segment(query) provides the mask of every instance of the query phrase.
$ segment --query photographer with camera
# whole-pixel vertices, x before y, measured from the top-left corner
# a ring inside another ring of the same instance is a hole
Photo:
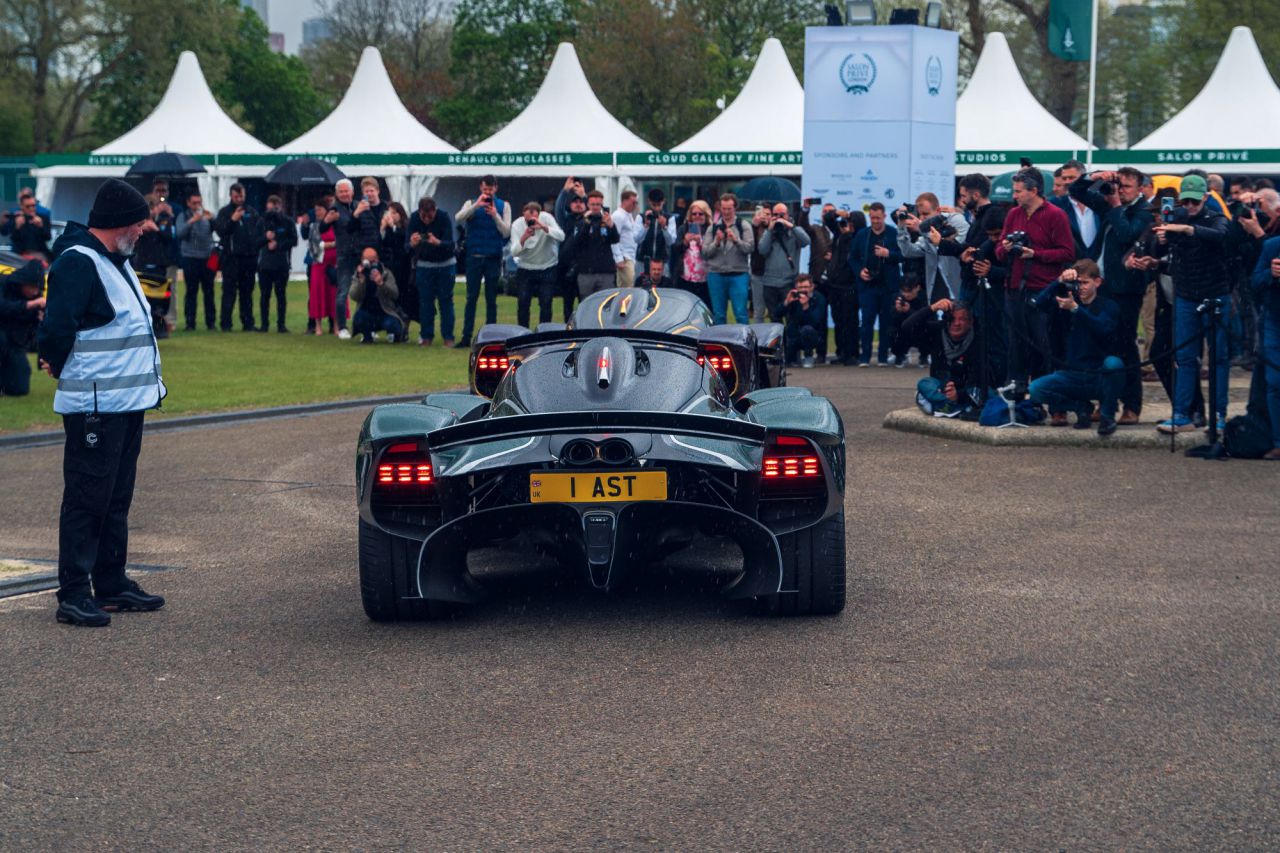
[[[826,270],[826,290],[834,328],[835,360],[842,365],[849,366],[857,363],[859,349],[857,307],[857,290],[858,280],[855,272],[850,265],[850,256],[855,235],[854,223],[849,211],[840,209],[836,214],[832,222],[836,235],[831,247],[831,258]]]
[[[214,286],[216,271],[208,268],[213,246],[213,212],[203,207],[202,198],[198,192],[187,196],[186,208],[179,217],[175,233],[180,246],[183,278],[185,282],[184,309],[186,331],[195,331],[199,296],[203,294],[206,329],[213,330],[216,322],[215,311]]]
[[[46,302],[43,293],[45,282],[45,269],[42,261],[33,259],[0,280],[0,396],[17,397],[29,394],[31,369],[27,354],[43,316]]]
[[[1103,282],[1097,263],[1083,258],[1064,271],[1058,281],[1035,296],[1034,307],[1043,313],[1063,311],[1070,319],[1066,337],[1065,368],[1037,378],[1031,383],[1029,391],[1032,404],[1046,405],[1053,411],[1075,410],[1076,414],[1075,429],[1087,429],[1092,425],[1093,401],[1097,400],[1100,412],[1097,435],[1108,436],[1115,432],[1118,400],[1123,383],[1123,362],[1114,354],[1116,349],[1115,335],[1121,312],[1115,302],[1097,293]]]
[[[905,204],[894,213],[899,251],[904,260],[919,259],[923,260],[922,280],[928,298],[958,298],[962,288],[960,260],[957,255],[943,255],[939,249],[944,240],[958,245],[963,243],[970,227],[961,213],[955,211],[943,212],[936,194],[926,192],[917,197],[913,210]],[[946,294],[941,293],[941,288],[945,288]]]
[[[861,314],[860,367],[869,367],[877,320],[881,331],[878,344],[877,363],[881,366],[889,366],[890,344],[888,333],[894,304],[900,289],[900,254],[898,250],[897,231],[894,227],[886,224],[886,210],[881,202],[873,202],[868,209],[869,227],[859,232],[853,240],[850,256],[850,267],[855,269],[858,280],[858,303]]]
[[[674,283],[666,273],[666,262],[657,258],[650,258],[647,271],[638,276],[634,286],[648,289],[673,287]]]
[[[825,286],[826,269],[830,262],[832,245],[835,235],[833,224],[835,213],[835,206],[829,202],[824,204],[820,198],[808,198],[802,200],[795,223],[810,237],[810,249],[808,263],[808,272],[817,291],[821,293]],[[811,221],[811,208],[820,205],[820,218],[816,223]]]
[[[652,259],[668,260],[671,246],[675,240],[676,230],[674,219],[665,213],[665,194],[661,189],[654,187],[647,192],[647,207],[642,216],[643,229],[637,245],[636,260],[639,266],[647,269],[648,262]],[[670,270],[672,277],[676,275],[676,270]]]
[[[1138,424],[1142,407],[1143,395],[1137,343],[1138,325],[1148,277],[1140,271],[1126,269],[1124,257],[1154,221],[1151,210],[1141,193],[1143,173],[1129,166],[1116,171],[1102,171],[1078,178],[1068,189],[1073,204],[1084,204],[1092,210],[1101,224],[1102,235],[1099,244],[1100,269],[1107,283],[1107,296],[1119,306],[1120,317],[1116,340],[1126,367],[1122,397],[1123,410],[1118,421],[1121,425]]]
[[[1067,216],[1060,208],[1048,203],[1044,197],[1043,177],[1037,168],[1023,168],[1013,178],[1014,207],[1007,213],[995,252],[997,261],[1009,264],[1005,295],[1006,330],[1009,346],[1008,377],[1020,389],[1026,389],[1028,381],[1050,372],[1051,351],[1048,316],[1031,305],[1032,299],[1056,281],[1063,270],[1075,260],[1073,239]]]
[[[929,359],[930,375],[917,382],[916,404],[926,413],[952,416],[980,408],[986,390],[981,388],[985,372],[980,364],[980,348],[977,344],[972,314],[969,306],[962,302],[943,299],[912,312],[901,325],[900,337],[919,349],[922,356]]]
[[[243,332],[256,330],[252,302],[259,250],[264,242],[262,218],[256,210],[245,203],[245,187],[237,182],[230,187],[230,202],[220,209],[214,221],[214,230],[219,236],[222,247],[221,257],[222,285],[220,328],[224,331],[232,330],[232,313],[239,298],[239,314]]]
[[[386,331],[389,341],[400,344],[405,338],[405,327],[397,306],[399,293],[394,274],[380,263],[378,252],[372,248],[366,248],[351,282],[350,295],[357,308],[352,318],[352,331],[361,336],[361,344],[373,344],[375,332]]]
[[[704,257],[707,263],[707,283],[714,324],[727,323],[727,306],[731,301],[735,323],[749,323],[748,301],[749,297],[749,267],[754,244],[753,229],[737,217],[737,197],[731,193],[725,193],[719,199],[719,217],[712,227],[712,235],[709,242],[704,242]]]
[[[1225,215],[1209,206],[1206,180],[1198,175],[1187,175],[1182,181],[1178,199],[1179,208],[1168,220],[1153,227],[1158,243],[1170,250],[1169,270],[1174,290],[1174,326],[1177,338],[1175,394],[1172,418],[1156,426],[1160,432],[1173,433],[1196,429],[1192,416],[1193,391],[1199,381],[1199,360],[1202,346],[1211,339],[1216,343],[1213,353],[1216,365],[1215,394],[1210,415],[1217,418],[1219,432],[1224,427],[1228,402],[1229,345],[1225,313],[1229,307],[1230,283],[1227,246],[1228,228]],[[1215,327],[1214,313],[1222,315]]]
[[[1273,446],[1262,458],[1272,461],[1280,461],[1280,235],[1267,240],[1264,244],[1251,278],[1254,299],[1261,312],[1259,355],[1264,362],[1255,372],[1250,397],[1251,407],[1264,398],[1270,423]],[[1265,393],[1259,393],[1257,386],[1260,374],[1265,386]]]
[[[264,240],[258,260],[259,274],[261,324],[257,331],[267,333],[269,324],[271,295],[274,290],[277,304],[277,333],[289,333],[285,323],[287,306],[286,297],[293,248],[297,243],[297,231],[294,221],[283,212],[282,201],[278,195],[272,195],[267,198],[266,210],[263,216]]]
[[[521,217],[512,226],[511,253],[517,265],[516,280],[517,290],[517,323],[530,329],[530,306],[534,293],[538,298],[540,323],[550,322],[556,288],[556,272],[560,245],[566,237],[552,214],[543,211],[539,203],[531,201],[524,206]]]
[[[889,338],[891,347],[890,360],[897,368],[904,368],[910,364],[909,352],[914,345],[920,353],[920,366],[924,366],[925,353],[912,341],[911,336],[902,332],[902,328],[908,316],[928,306],[928,302],[919,273],[914,271],[902,273],[899,293],[895,296],[893,308],[887,333]]]
[[[812,368],[815,363],[815,353],[825,350],[828,311],[826,299],[814,290],[811,277],[807,274],[800,274],[797,278],[796,286],[785,294],[782,306],[785,357],[788,365],[797,364],[797,357],[803,353],[803,360],[798,363],[802,368]]]
[[[349,304],[349,287],[360,260],[361,252],[358,238],[359,228],[357,222],[353,229],[354,185],[351,180],[344,178],[335,183],[335,199],[323,219],[318,223],[322,231],[331,227],[334,233],[336,261],[335,274],[337,285],[335,301],[339,339],[350,339],[352,333],[348,330]]]
[[[593,189],[587,196],[587,212],[566,237],[561,255],[568,255],[576,270],[579,299],[584,299],[592,293],[616,287],[616,266],[613,259],[613,246],[619,241],[620,237],[609,210],[603,206],[603,192]]]
[[[711,228],[712,214],[710,206],[699,198],[689,206],[683,221],[677,228],[675,240],[672,244],[669,259],[673,277],[677,287],[695,295],[710,309],[711,299],[708,287],[708,267],[704,252],[711,239]]]
[[[1261,326],[1261,306],[1255,303],[1255,293],[1249,283],[1266,239],[1280,233],[1280,195],[1273,189],[1262,189],[1256,192],[1240,189],[1233,181],[1233,198],[1229,204],[1228,247],[1232,264],[1232,290],[1235,303],[1233,327],[1238,326],[1241,367],[1251,371],[1260,349],[1258,339]]]
[[[1049,203],[1055,205],[1066,214],[1071,230],[1076,259],[1099,260],[1102,249],[1103,215],[1083,200],[1073,195],[1070,189],[1085,177],[1084,165],[1072,159],[1055,172],[1055,192]],[[1114,191],[1114,184],[1099,180],[1096,187],[1100,191]]]
[[[481,178],[479,196],[465,203],[456,216],[457,224],[466,226],[467,232],[465,276],[466,280],[466,297],[462,335],[454,347],[469,349],[474,328],[477,305],[483,280],[486,305],[486,324],[497,323],[497,307],[503,251],[511,234],[511,210],[506,201],[497,197],[498,184],[495,177],[487,175]]]
[[[433,344],[437,307],[439,312],[442,343],[446,348],[454,345],[454,325],[455,321],[453,296],[456,279],[456,262],[453,223],[448,213],[438,208],[436,201],[429,195],[419,199],[417,214],[411,217],[409,227],[409,245],[413,261],[419,301],[420,346],[429,346]]]
[[[581,182],[573,177],[569,177],[556,199],[554,209],[555,218],[566,238],[575,231],[585,216],[587,207],[585,190]],[[564,322],[568,322],[572,315],[574,305],[578,298],[577,272],[571,255],[561,244],[557,268],[557,291],[562,297]]]
[[[777,203],[773,207],[768,219],[767,227],[762,231],[758,244],[764,263],[761,279],[764,305],[768,315],[778,322],[784,322],[783,303],[790,290],[794,288],[799,272],[798,266],[800,250],[810,245],[810,238],[805,231],[794,226],[790,219],[788,207],[783,203]]]

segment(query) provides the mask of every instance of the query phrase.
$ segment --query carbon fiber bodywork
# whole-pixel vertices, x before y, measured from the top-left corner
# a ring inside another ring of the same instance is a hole
[[[765,388],[733,397],[722,374],[701,360],[698,338],[648,330],[563,329],[505,337],[511,357],[491,397],[438,393],[419,403],[382,406],[370,412],[360,434],[356,467],[360,513],[363,525],[408,542],[410,557],[396,588],[425,601],[471,603],[484,591],[467,569],[467,551],[506,541],[550,552],[597,588],[606,591],[703,535],[735,541],[743,553],[742,571],[725,590],[732,597],[757,598],[786,592],[779,540],[842,513],[845,470],[843,426],[831,403],[800,388]],[[596,484],[662,471],[664,493],[655,499],[555,498],[556,503],[531,493],[531,485],[567,472],[594,477]],[[781,441],[813,462],[807,478],[765,480],[765,459]],[[405,470],[429,470],[429,482],[405,488],[387,481],[388,460],[400,460]]]

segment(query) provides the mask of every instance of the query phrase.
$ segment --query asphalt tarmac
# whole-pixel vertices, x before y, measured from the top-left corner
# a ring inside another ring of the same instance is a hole
[[[696,573],[661,573],[637,589],[605,598],[506,554],[486,562],[498,591],[492,601],[453,623],[376,625],[365,620],[357,592],[353,449],[362,411],[148,435],[132,518],[131,560],[180,568],[142,578],[170,604],[155,614],[117,614],[108,630],[55,625],[51,592],[0,602],[0,848],[632,848],[687,849],[944,848],[1274,848],[1280,845],[1280,550],[1280,464],[1189,460],[1160,451],[982,447],[880,429],[884,412],[907,405],[917,371],[824,368],[792,374],[838,402],[848,429],[850,487],[847,495],[849,606],[838,618],[763,620],[715,597]],[[5,508],[0,557],[55,558],[61,448],[0,453]]]

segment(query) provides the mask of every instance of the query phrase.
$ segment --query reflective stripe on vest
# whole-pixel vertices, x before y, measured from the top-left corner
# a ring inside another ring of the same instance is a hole
[[[126,262],[123,273],[101,254],[83,246],[72,246],[66,251],[79,251],[93,260],[98,277],[115,312],[114,320],[99,328],[78,330],[71,354],[60,375],[54,401],[55,412],[67,414],[96,411],[103,412],[130,412],[156,407],[167,392],[161,377],[159,356],[150,310],[131,266]]]

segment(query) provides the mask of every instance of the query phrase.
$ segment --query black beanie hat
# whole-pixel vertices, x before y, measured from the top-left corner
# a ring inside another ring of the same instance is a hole
[[[89,218],[89,228],[106,229],[122,228],[147,219],[150,214],[150,209],[144,197],[130,185],[118,179],[108,179],[98,190]]]
[[[12,272],[8,277],[9,281],[19,284],[43,285],[45,278],[45,266],[41,261],[33,259]]]

